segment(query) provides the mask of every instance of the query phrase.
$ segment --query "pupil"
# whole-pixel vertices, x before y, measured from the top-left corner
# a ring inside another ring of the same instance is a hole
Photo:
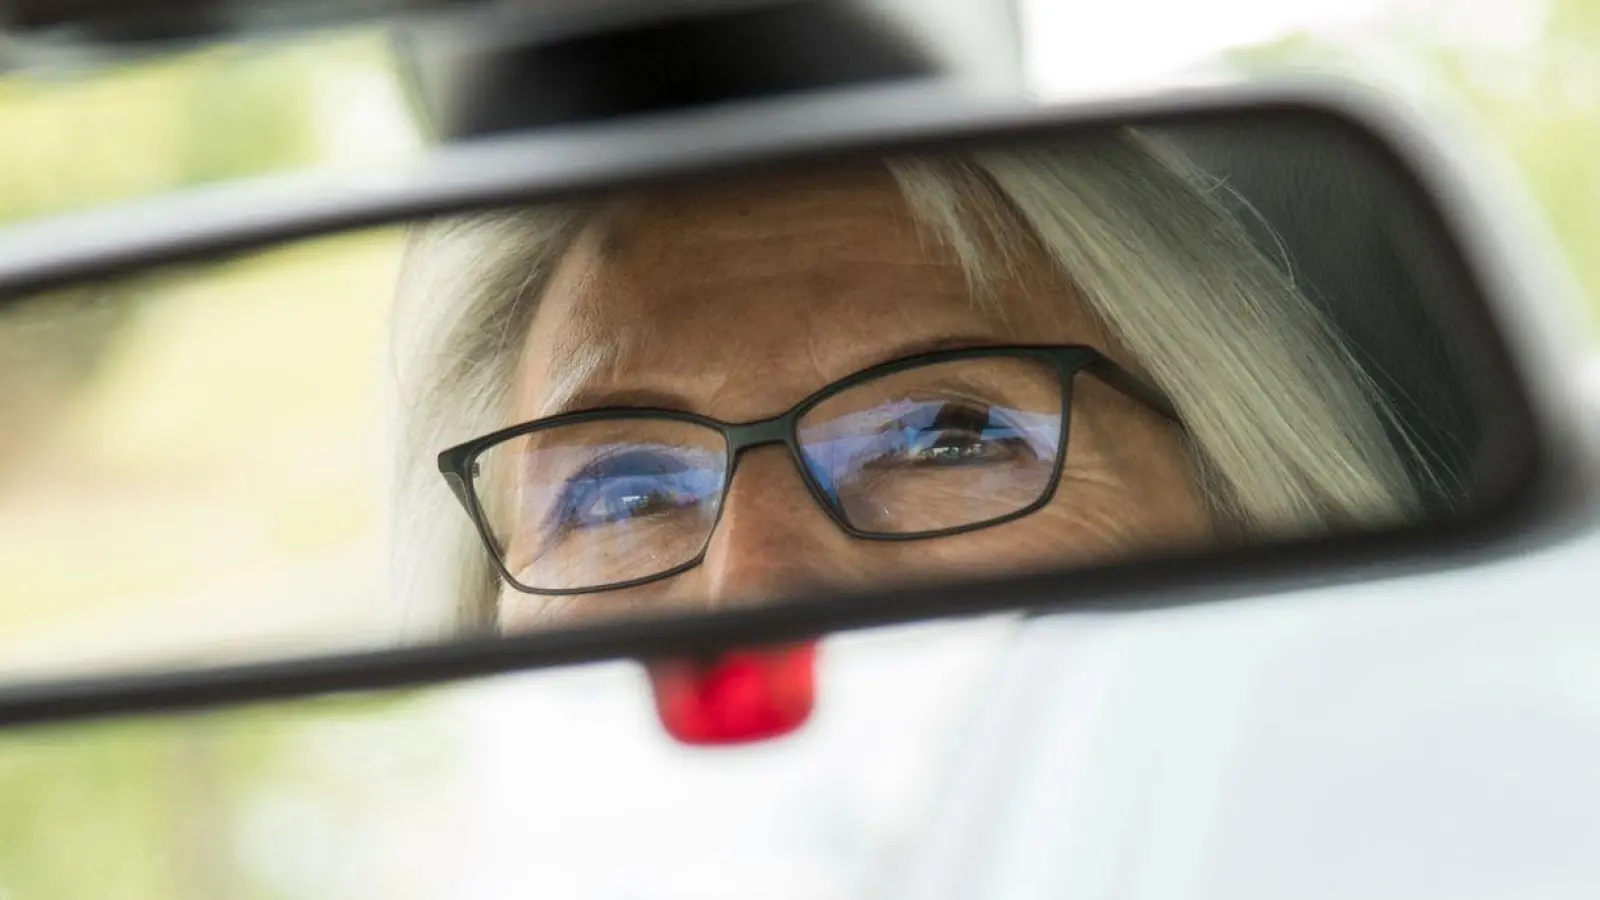
[[[623,495],[620,504],[624,513],[641,513],[649,511],[659,504],[661,496],[659,492],[653,493],[635,492]]]
[[[984,434],[989,418],[988,412],[961,405],[945,404],[935,415],[932,421],[922,430],[924,436],[933,438],[921,448],[921,455],[926,459],[937,462],[959,462],[981,457],[985,451]]]
[[[610,522],[643,516],[672,506],[670,488],[655,479],[642,479],[634,478],[627,481],[602,494],[597,503],[599,517]]]

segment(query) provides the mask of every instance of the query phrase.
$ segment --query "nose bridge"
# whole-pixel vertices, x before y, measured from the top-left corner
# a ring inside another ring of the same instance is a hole
[[[788,449],[772,448],[777,451],[746,457],[746,464],[733,471],[720,515],[699,570],[701,588],[712,605],[765,600],[832,583],[848,572],[848,537],[837,528],[809,493]],[[769,433],[741,444],[738,452],[786,442],[781,432],[775,437]]]
[[[748,450],[770,444],[788,444],[791,427],[791,415],[785,414],[767,419],[729,427],[727,431],[727,438],[732,454],[736,460]]]

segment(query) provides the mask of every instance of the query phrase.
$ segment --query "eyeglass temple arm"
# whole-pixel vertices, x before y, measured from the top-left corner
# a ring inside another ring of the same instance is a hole
[[[1147,406],[1176,423],[1182,422],[1175,407],[1164,393],[1111,360],[1101,355],[1096,355],[1086,368],[1089,373],[1109,386],[1136,401]]]
[[[472,502],[466,481],[461,477],[447,458],[448,453],[440,455],[438,467],[448,486],[460,504],[470,512],[472,508]]]

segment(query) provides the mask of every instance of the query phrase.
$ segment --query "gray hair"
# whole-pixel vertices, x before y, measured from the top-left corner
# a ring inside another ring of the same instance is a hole
[[[1251,239],[1214,192],[1220,187],[1169,146],[1148,135],[1128,132],[1058,145],[886,161],[916,219],[952,253],[980,294],[1009,247],[1031,238],[1051,256],[1111,333],[1173,402],[1186,426],[1201,486],[1215,518],[1247,534],[1302,533],[1339,523],[1377,525],[1395,521],[1418,508],[1417,492],[1387,431],[1391,415],[1368,377],[1320,311]],[[493,625],[497,582],[492,563],[432,464],[436,451],[502,426],[519,354],[544,284],[567,245],[585,224],[587,209],[570,205],[437,221],[415,230],[406,249],[395,307],[398,469],[394,497],[394,571],[409,630],[437,635]]]

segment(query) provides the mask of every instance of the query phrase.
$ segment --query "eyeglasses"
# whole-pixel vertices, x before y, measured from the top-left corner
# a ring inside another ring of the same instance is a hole
[[[838,526],[855,539],[912,540],[954,535],[1018,519],[1048,504],[1060,478],[1067,441],[1073,380],[1082,371],[1175,422],[1178,416],[1166,396],[1088,346],[1009,346],[934,352],[875,366],[828,385],[780,415],[754,422],[730,423],[681,411],[640,408],[605,408],[569,413],[511,426],[439,453],[439,469],[471,518],[506,582],[525,593],[562,595],[628,588],[674,575],[701,563],[715,529],[740,455],[764,444],[785,444],[812,496]]]

